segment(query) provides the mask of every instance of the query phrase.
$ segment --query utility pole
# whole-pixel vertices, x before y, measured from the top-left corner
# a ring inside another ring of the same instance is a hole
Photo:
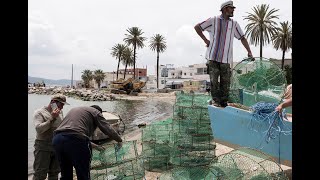
[[[71,82],[71,87],[73,90],[73,63],[72,65],[72,69]]]

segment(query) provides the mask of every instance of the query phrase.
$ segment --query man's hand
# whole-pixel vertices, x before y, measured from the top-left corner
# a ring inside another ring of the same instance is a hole
[[[206,43],[206,47],[209,47],[210,43],[210,41],[206,39],[204,42]]]
[[[53,118],[51,121],[55,121],[56,119],[59,115],[61,110],[58,108],[54,110],[51,112],[51,114]]]
[[[96,149],[99,151],[104,151],[106,149],[104,148],[106,147],[100,145],[96,146]]]
[[[116,145],[116,150],[122,149],[121,148],[123,144],[121,143],[123,142],[118,142]]]
[[[92,147],[93,148],[99,150],[97,151],[102,151],[106,149],[103,147],[103,146],[95,144],[96,143],[90,142]]]
[[[283,106],[282,107],[283,104],[282,103],[280,104],[274,109],[280,113],[282,112]]]

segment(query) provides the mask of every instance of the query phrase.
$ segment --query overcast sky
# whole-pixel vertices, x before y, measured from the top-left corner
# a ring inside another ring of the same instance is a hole
[[[149,45],[150,38],[156,34],[160,34],[166,38],[167,50],[160,54],[160,64],[173,64],[177,67],[205,62],[204,57],[206,49],[204,42],[195,32],[194,26],[210,17],[220,15],[220,6],[223,0],[106,0],[28,0],[28,76],[54,79],[71,79],[71,68],[73,63],[74,79],[79,80],[84,69],[94,70],[99,69],[110,72],[117,69],[117,60],[110,55],[111,49],[116,43],[123,43],[127,29],[131,27],[139,27],[144,32],[143,37],[149,38],[145,42],[145,47],[137,50],[136,64],[138,68],[148,67],[148,75],[155,74],[156,53],[150,50]],[[288,21],[292,24],[292,0],[234,0],[234,6],[236,6],[233,19],[239,23],[245,33],[244,28],[248,22],[244,18],[256,5],[269,4],[271,8],[278,9],[279,18],[276,22]],[[240,61],[248,54],[240,41],[234,39],[234,61]],[[263,48],[263,57],[282,59],[282,50],[276,51],[271,44]],[[254,57],[259,56],[259,46],[250,45]],[[291,58],[291,50],[286,53],[286,58]],[[125,68],[121,64],[119,68]]]

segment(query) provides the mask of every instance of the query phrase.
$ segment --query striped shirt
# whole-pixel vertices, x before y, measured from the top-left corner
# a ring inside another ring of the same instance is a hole
[[[227,20],[224,19],[222,15],[211,18],[207,19],[207,20],[200,23],[200,29],[201,27],[202,31],[206,31],[209,32],[210,39],[210,43],[208,49],[207,47],[206,55],[206,59],[209,60],[213,60],[219,62],[232,64],[233,58],[233,37],[238,38],[236,39],[241,40],[244,36],[244,34],[242,30],[237,22],[231,19]]]

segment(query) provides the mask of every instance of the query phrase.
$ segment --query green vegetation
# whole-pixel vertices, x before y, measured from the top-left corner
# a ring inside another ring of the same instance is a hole
[[[272,38],[274,47],[277,51],[279,48],[283,51],[281,68],[283,71],[284,66],[284,62],[285,52],[292,48],[292,33],[291,22],[290,25],[288,21],[284,22],[281,22],[281,28],[277,28],[277,30],[273,36]]]
[[[253,8],[254,13],[248,13],[248,16],[245,17],[244,20],[248,20],[249,22],[250,23],[245,26],[247,38],[248,37],[250,37],[250,43],[255,45],[256,47],[259,43],[260,45],[260,57],[262,57],[262,48],[266,43],[270,43],[271,38],[274,33],[275,33],[277,23],[272,20],[277,19],[278,19],[278,15],[273,15],[280,9],[271,9],[269,12],[269,5],[264,4],[260,5],[257,5],[257,6]]]
[[[81,77],[84,82],[84,84],[85,88],[89,88],[90,86],[90,82],[93,78],[93,72],[91,70],[85,69],[87,70],[82,71],[82,75]]]
[[[129,66],[133,66],[134,65],[133,61],[134,63],[133,56],[133,51],[130,47],[126,47],[123,53],[122,58],[122,60],[121,58],[123,64],[125,65],[124,78],[125,79],[126,72],[128,64]]]
[[[139,48],[143,48],[144,46],[143,41],[147,40],[146,39],[145,37],[142,37],[142,34],[145,32],[141,32],[143,31],[137,27],[130,27],[132,28],[128,28],[127,31],[130,34],[125,34],[126,38],[124,38],[124,40],[128,46],[133,45],[133,56],[134,78],[135,80],[135,73],[136,55],[136,49]]]
[[[111,53],[112,57],[116,57],[118,60],[117,71],[117,75],[116,79],[118,80],[118,74],[120,62],[124,51],[126,47],[125,45],[121,44],[116,44],[116,45],[112,47],[112,51]]]
[[[159,84],[158,86],[159,81],[158,78],[159,74],[158,69],[159,71],[159,53],[164,52],[166,49],[167,48],[165,39],[162,35],[158,34],[157,34],[153,36],[150,41],[150,45],[149,46],[152,51],[156,51],[157,53],[157,89],[159,88]]]
[[[102,82],[105,77],[105,75],[101,69],[96,70],[94,72],[94,76],[93,77],[95,81],[96,81],[98,85],[98,89],[100,89],[101,82]]]

